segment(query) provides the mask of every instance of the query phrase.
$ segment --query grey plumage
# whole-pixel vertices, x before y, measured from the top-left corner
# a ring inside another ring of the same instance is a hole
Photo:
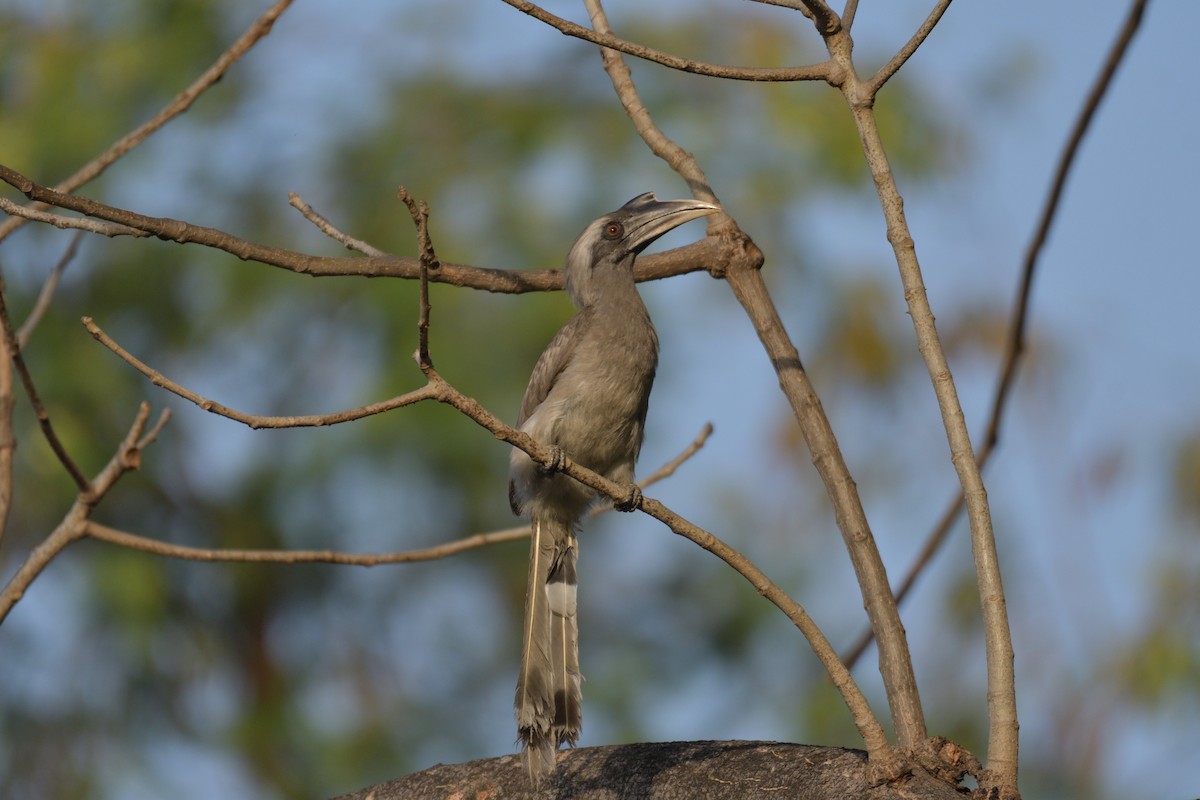
[[[565,289],[580,311],[560,329],[535,365],[520,408],[517,426],[542,444],[559,448],[571,460],[621,484],[632,484],[658,358],[658,340],[648,312],[635,287],[632,268],[637,255],[661,235],[687,221],[718,211],[718,206],[692,200],[659,201],[648,192],[588,225],[570,250],[565,263]],[[576,614],[578,542],[575,533],[578,522],[596,498],[593,491],[565,475],[543,471],[524,452],[514,448],[510,461],[509,497],[514,513],[530,516],[532,533],[521,663],[515,702],[519,738],[525,751],[530,777],[535,785],[555,768],[555,750],[562,744],[575,745],[581,729],[581,697]]]

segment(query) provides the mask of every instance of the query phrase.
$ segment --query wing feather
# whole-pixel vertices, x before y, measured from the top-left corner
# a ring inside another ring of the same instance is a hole
[[[587,308],[567,321],[547,346],[535,364],[520,407],[516,427],[521,427],[550,393],[559,377],[570,362],[576,350],[579,339],[578,332],[590,314]]]

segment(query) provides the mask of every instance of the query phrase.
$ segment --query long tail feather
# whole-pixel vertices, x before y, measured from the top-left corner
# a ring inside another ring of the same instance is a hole
[[[555,711],[553,682],[554,676],[551,653],[551,614],[546,589],[552,567],[558,559],[560,544],[570,534],[552,521],[534,518],[532,531],[521,663],[514,702],[518,726],[518,737],[523,746],[531,781],[535,786],[554,769],[557,742],[553,730]]]
[[[581,730],[581,677],[579,665],[577,615],[577,580],[576,565],[578,554],[578,544],[574,535],[570,533],[551,569],[546,586],[546,592],[551,618],[551,647],[552,683],[555,713],[552,729],[556,746],[564,744],[574,746]]]

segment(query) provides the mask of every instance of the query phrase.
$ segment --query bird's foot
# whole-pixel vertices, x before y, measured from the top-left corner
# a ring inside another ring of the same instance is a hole
[[[540,465],[540,471],[544,474],[551,475],[561,471],[565,463],[565,455],[562,449],[555,445],[549,445],[550,456],[549,461],[544,465]]]
[[[615,510],[623,512],[631,512],[640,509],[643,501],[643,495],[641,489],[635,484],[630,484],[627,488],[627,496],[619,500],[614,500],[613,506]]]

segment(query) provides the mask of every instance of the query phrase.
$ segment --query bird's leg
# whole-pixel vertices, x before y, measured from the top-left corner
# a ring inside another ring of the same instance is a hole
[[[640,509],[643,499],[642,491],[636,483],[630,483],[627,488],[627,495],[623,498],[619,500],[614,500],[613,506],[615,510],[623,512],[630,512]]]
[[[556,445],[549,445],[547,449],[550,451],[550,457],[548,461],[545,465],[539,465],[539,469],[543,474],[550,475],[554,474],[562,470],[565,462],[565,455],[562,449]]]

